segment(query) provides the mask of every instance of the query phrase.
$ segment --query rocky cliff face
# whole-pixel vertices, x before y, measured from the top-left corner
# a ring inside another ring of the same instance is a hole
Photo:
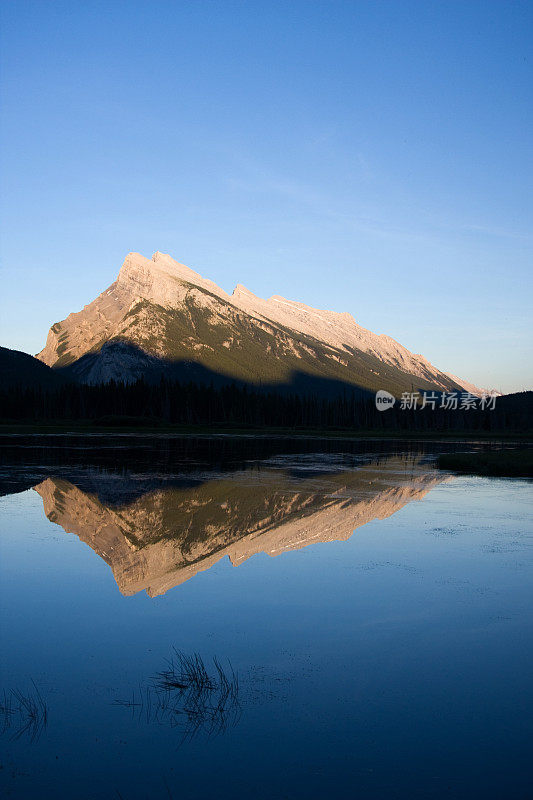
[[[454,389],[466,387],[459,379],[441,372],[420,355],[415,355],[388,336],[375,334],[359,326],[350,314],[318,310],[278,296],[263,300],[239,284],[230,296],[211,281],[162,253],[156,252],[150,260],[134,252],[127,256],[115,282],[84,309],[52,325],[44,348],[37,357],[51,367],[68,367],[72,375],[85,382],[102,382],[112,379],[132,380],[164,363],[192,362],[229,378],[264,384],[286,382],[296,373],[339,381],[372,390],[383,387],[395,393],[413,388]]]
[[[42,498],[46,517],[69,532],[74,533],[110,565],[121,592],[127,596],[145,589],[150,596],[161,594],[209,568],[226,555],[235,567],[259,551],[274,556],[316,543],[348,540],[357,528],[373,520],[389,517],[409,502],[422,499],[429,490],[448,478],[420,463],[395,457],[384,463],[364,466],[356,470],[321,477],[315,481],[296,482],[287,475],[266,471],[254,477],[248,472],[210,481],[193,488],[169,488],[153,491],[130,503],[117,506],[103,503],[94,495],[83,492],[69,481],[49,478],[34,488]]]

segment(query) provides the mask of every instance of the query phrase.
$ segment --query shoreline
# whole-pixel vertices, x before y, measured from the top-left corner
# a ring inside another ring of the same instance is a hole
[[[235,427],[175,426],[158,425],[152,426],[103,426],[63,423],[43,425],[0,423],[0,437],[26,437],[50,435],[66,436],[109,437],[113,436],[171,438],[267,438],[295,439],[302,438],[328,440],[374,440],[472,442],[501,442],[523,444],[533,444],[533,433],[506,432],[450,431],[391,431],[331,429],[331,430],[275,428],[265,429]]]

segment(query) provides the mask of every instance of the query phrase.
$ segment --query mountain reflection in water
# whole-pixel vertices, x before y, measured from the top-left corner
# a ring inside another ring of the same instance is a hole
[[[373,520],[389,517],[411,501],[420,499],[437,484],[448,478],[426,464],[422,456],[396,455],[348,467],[345,461],[318,454],[267,459],[254,467],[221,474],[196,476],[171,485],[152,476],[148,483],[139,480],[137,492],[124,492],[124,476],[100,472],[95,479],[93,492],[83,489],[64,477],[49,477],[33,487],[43,500],[44,512],[49,519],[90,546],[111,568],[120,591],[127,596],[144,590],[152,597],[162,594],[212,566],[226,555],[235,567],[254,554],[262,552],[272,556],[320,542],[347,541],[356,529]]]

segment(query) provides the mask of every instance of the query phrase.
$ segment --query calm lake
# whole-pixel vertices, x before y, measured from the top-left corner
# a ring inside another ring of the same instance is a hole
[[[0,688],[1,789],[5,797],[146,800],[153,798],[443,798],[533,798],[533,564],[532,485],[528,480],[453,476],[434,467],[438,452],[484,447],[478,444],[209,437],[180,438],[125,436],[0,436],[0,595],[2,664]]]

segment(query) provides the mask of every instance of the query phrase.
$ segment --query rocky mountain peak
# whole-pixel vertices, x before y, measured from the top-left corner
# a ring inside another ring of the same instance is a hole
[[[358,325],[351,314],[317,309],[275,294],[265,301],[241,284],[236,286],[231,296],[213,282],[165,253],[157,251],[149,259],[136,252],[128,252],[115,282],[81,311],[51,326],[45,347],[37,357],[50,366],[67,367],[88,354],[104,368],[95,371],[99,376],[111,374],[107,361],[113,360],[113,376],[127,380],[138,373],[129,350],[127,358],[115,348],[108,352],[104,346],[108,342],[126,341],[137,347],[140,370],[148,369],[145,357],[198,363],[216,373],[260,383],[287,381],[295,374],[320,375],[321,379],[339,381],[367,388],[386,388],[398,392],[413,385],[414,377],[418,386],[449,388],[466,385],[452,376],[444,374],[421,356],[415,355],[390,337],[373,333]]]
[[[173,308],[181,303],[187,291],[194,287],[227,300],[229,296],[213,282],[202,277],[199,273],[175,260],[169,255],[156,251],[149,260],[138,253],[132,252],[127,255],[120,270],[117,283],[127,289],[134,296],[167,308]]]
[[[201,275],[185,265],[175,260],[169,255],[156,251],[152,256],[151,260],[156,267],[158,271],[165,273],[172,277],[184,280],[194,284],[199,284],[204,280]]]

